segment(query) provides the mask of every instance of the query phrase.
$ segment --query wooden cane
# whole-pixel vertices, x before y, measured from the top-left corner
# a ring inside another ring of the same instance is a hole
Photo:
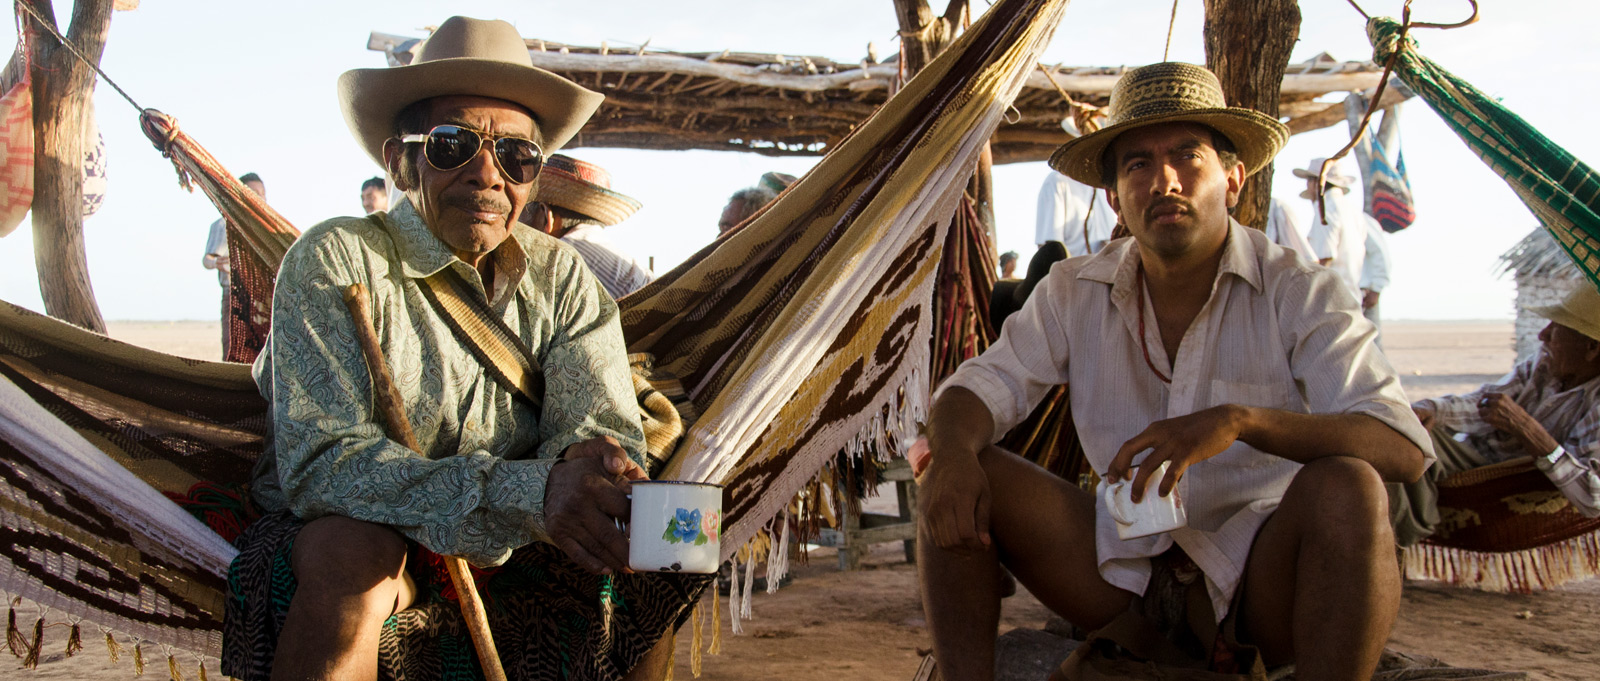
[[[354,322],[356,338],[372,377],[375,407],[386,426],[390,437],[411,450],[421,452],[403,407],[403,403],[382,355],[372,320],[366,287],[358,282],[344,289],[344,299]],[[484,608],[466,561],[458,556],[442,556],[459,599],[460,605],[487,681],[507,681],[492,635]]]

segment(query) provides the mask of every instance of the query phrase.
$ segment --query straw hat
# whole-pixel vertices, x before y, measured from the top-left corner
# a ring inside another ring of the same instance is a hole
[[[1600,293],[1591,282],[1582,281],[1557,305],[1539,307],[1528,309],[1531,313],[1572,329],[1592,339],[1600,340]]]
[[[480,20],[457,16],[447,20],[419,47],[412,65],[389,68],[354,69],[339,76],[338,97],[348,127],[373,160],[383,166],[383,143],[394,136],[395,117],[406,106],[431,97],[461,95],[490,97],[516,103],[531,112],[543,136],[543,148],[547,154],[559,149],[573,137],[605,98],[551,72],[533,66],[525,43],[513,25],[501,20]]]
[[[643,206],[638,200],[612,190],[609,172],[597,165],[560,154],[554,154],[547,158],[540,176],[536,201],[576,212],[590,219],[581,222],[609,226],[622,222]]]
[[[1200,66],[1176,62],[1165,62],[1127,70],[1114,86],[1108,107],[1111,114],[1104,127],[1067,142],[1056,150],[1049,160],[1051,167],[1076,180],[1093,187],[1108,188],[1101,180],[1101,162],[1103,155],[1117,137],[1128,131],[1155,124],[1177,122],[1193,122],[1211,127],[1226,136],[1234,145],[1248,176],[1265,167],[1288,139],[1288,129],[1275,119],[1252,109],[1227,106],[1220,82],[1212,72]]]

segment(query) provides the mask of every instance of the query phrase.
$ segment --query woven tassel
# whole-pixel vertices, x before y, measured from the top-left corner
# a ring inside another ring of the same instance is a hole
[[[697,602],[691,615],[692,629],[692,635],[690,659],[690,666],[692,677],[697,678],[701,677],[703,658],[702,650],[703,640],[704,618],[702,602]],[[713,594],[716,590],[713,585]]]
[[[27,651],[27,642],[23,637],[17,625],[17,619],[15,605],[13,600],[8,613],[8,623],[6,636],[8,649],[18,658],[24,657]]]
[[[203,659],[202,659],[198,666],[199,668],[198,673],[198,677],[199,681],[208,681],[207,675]]]
[[[713,655],[717,655],[721,654],[722,637],[721,620],[720,591],[713,587],[713,603],[711,609],[711,618],[712,640],[708,649],[708,652]]]
[[[145,667],[144,660],[142,655],[141,642],[136,641],[134,647],[134,667],[136,675],[142,676],[145,671]]]
[[[81,629],[80,624],[75,622],[71,626],[65,654],[69,658],[82,650]]]
[[[730,577],[730,597],[729,610],[730,628],[734,634],[743,634],[743,629],[740,620],[740,601],[743,595],[740,585],[740,574],[737,553],[731,562]]]
[[[122,651],[120,644],[116,641],[112,633],[108,628],[103,630],[110,660],[113,664],[119,662]]]
[[[23,662],[23,666],[29,669],[33,669],[37,668],[42,646],[43,640],[44,619],[41,617],[36,620],[34,631],[34,640],[27,648],[27,653]]]
[[[179,669],[175,657],[170,653],[167,658],[169,671],[170,681],[184,681],[184,678]]]
[[[614,579],[612,574],[601,575],[599,589],[602,632],[601,636],[600,649],[601,654],[609,654],[612,646],[612,628],[614,609]]]
[[[752,619],[752,596],[754,580],[755,554],[754,546],[752,545],[746,564],[745,563],[746,570],[743,595],[740,610],[741,619]]]
[[[669,657],[666,672],[663,681],[673,681],[675,672],[676,656],[676,633],[671,633],[672,641],[669,651]]]

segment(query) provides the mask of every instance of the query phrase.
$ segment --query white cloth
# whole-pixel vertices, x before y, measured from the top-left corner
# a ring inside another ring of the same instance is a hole
[[[561,240],[573,246],[613,299],[619,299],[649,283],[654,278],[647,265],[620,251],[606,236],[602,226],[586,224],[572,229],[562,236]]]
[[[1110,206],[1105,192],[1076,181],[1058,172],[1051,171],[1041,188],[1038,199],[1036,246],[1052,240],[1063,242],[1071,255],[1079,256],[1097,252],[1106,245],[1117,223],[1117,216]],[[1085,239],[1085,216],[1088,212],[1087,243]]]
[[[1315,202],[1312,203],[1312,225],[1308,240],[1318,260],[1332,259],[1328,266],[1336,272],[1353,294],[1359,297],[1360,283],[1366,248],[1365,214],[1358,203],[1354,202],[1345,189],[1335,186],[1325,192],[1324,197],[1326,204],[1326,223],[1318,214]]]
[[[1270,209],[1265,234],[1271,242],[1294,251],[1302,257],[1315,262],[1316,257],[1299,224],[1282,201],[1272,198],[1270,204]]]
[[[1359,284],[1361,289],[1366,291],[1381,292],[1387,287],[1390,281],[1389,264],[1390,259],[1387,241],[1388,237],[1377,220],[1363,212],[1364,221],[1366,228],[1366,235],[1362,273]]]
[[[204,268],[217,270],[219,283],[224,288],[228,287],[231,269],[229,265],[219,263],[218,258],[225,258],[229,256],[229,250],[226,232],[226,220],[219,218],[210,226],[202,262]]]
[[[966,362],[940,387],[963,386],[981,399],[994,417],[997,438],[1024,419],[1054,384],[1071,384],[1071,408],[1088,462],[1102,475],[1120,447],[1152,422],[1231,403],[1318,414],[1362,413],[1376,417],[1410,439],[1432,460],[1431,441],[1411,411],[1394,370],[1373,342],[1374,330],[1332,273],[1267,241],[1264,234],[1234,222],[1210,296],[1183,338],[1175,363],[1167,363],[1152,306],[1147,303],[1145,343],[1157,367],[1171,367],[1171,385],[1159,381],[1142,355],[1135,274],[1140,259],[1133,238],[1113,242],[1099,255],[1057,262],[1019,311],[1007,320],[996,343],[980,356]],[[1101,499],[1096,499],[1096,545],[1100,574],[1111,584],[1134,593],[1144,593],[1151,571],[1149,559],[1178,543],[1203,571],[1218,620],[1227,613],[1257,531],[1276,508],[1301,465],[1237,442],[1223,452],[1190,468],[1177,489],[1187,510],[1189,526],[1169,533],[1121,541]]]

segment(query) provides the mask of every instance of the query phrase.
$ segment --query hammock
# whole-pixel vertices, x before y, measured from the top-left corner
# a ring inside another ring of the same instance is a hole
[[[663,477],[725,482],[724,557],[744,566],[745,589],[731,601],[747,618],[751,565],[765,555],[774,573],[786,565],[782,538],[797,515],[836,515],[832,500],[840,484],[829,466],[895,454],[926,409],[934,275],[967,178],[1064,12],[1065,0],[1004,0],[754,221],[620,303],[631,352],[652,352],[659,370],[679,377],[700,413]],[[243,488],[267,430],[267,411],[245,365],[179,359],[108,339],[0,302],[0,531],[9,535],[0,559],[0,589],[153,645],[214,656],[219,652],[222,584],[234,550],[226,543],[255,513]],[[143,123],[186,180],[193,178],[229,219],[230,246],[255,257],[267,283],[295,231],[161,115],[148,111]],[[271,293],[251,289],[252,323]]]
[[[1552,588],[1567,581],[1600,576],[1600,521],[1584,518],[1569,506],[1549,481],[1530,464],[1523,469],[1487,468],[1464,472],[1440,482],[1439,503],[1441,515],[1454,514],[1450,529],[1405,550],[1404,561],[1407,578],[1428,579],[1498,591]],[[1376,62],[1383,63],[1395,56],[1394,72],[1435,111],[1489,167],[1506,181],[1594,286],[1600,286],[1600,175],[1492,98],[1419,54],[1409,34],[1401,42],[1402,24],[1387,17],[1375,17],[1366,26]]]

